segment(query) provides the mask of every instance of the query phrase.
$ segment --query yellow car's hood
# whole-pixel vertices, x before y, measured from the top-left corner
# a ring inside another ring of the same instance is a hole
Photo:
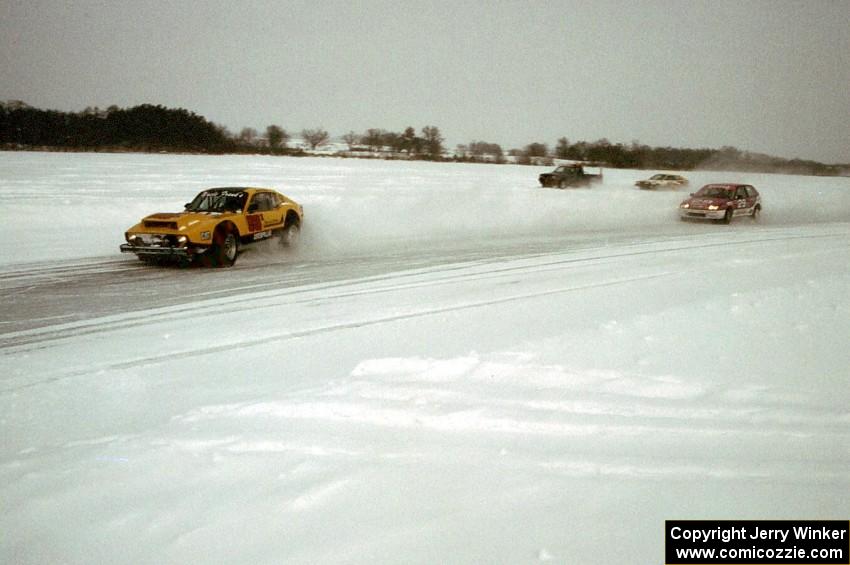
[[[150,228],[176,230],[182,231],[191,227],[196,227],[205,223],[214,223],[219,221],[223,218],[233,217],[240,214],[230,212],[224,213],[194,212],[185,211],[187,212],[167,213],[157,213],[149,215],[143,218],[141,224],[146,228]]]

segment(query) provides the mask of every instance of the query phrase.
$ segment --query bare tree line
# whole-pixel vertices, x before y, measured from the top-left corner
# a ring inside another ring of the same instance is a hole
[[[177,151],[217,153],[237,153],[256,152],[279,155],[296,155],[326,147],[332,142],[330,133],[322,127],[303,129],[297,134],[301,141],[300,146],[292,147],[294,136],[278,124],[268,125],[262,135],[254,128],[244,127],[234,136],[228,130],[184,109],[171,109],[147,104],[125,109],[113,105],[104,110],[93,106],[76,113],[36,109],[20,101],[0,102],[0,149],[40,148],[66,150]],[[443,135],[438,127],[429,125],[417,130],[410,126],[398,132],[373,127],[361,133],[350,131],[339,137],[348,150],[335,153],[354,156],[547,165],[555,159],[591,162],[617,168],[684,170],[699,168],[825,175],[846,175],[850,165],[828,165],[810,160],[786,159],[725,146],[718,149],[698,148],[651,147],[634,140],[628,144],[611,142],[607,139],[571,142],[565,137],[559,138],[553,148],[543,142],[536,141],[505,152],[499,144],[480,140],[458,145],[452,153],[446,151]]]
[[[426,126],[421,129],[421,136],[411,125],[402,132],[394,132],[376,128],[371,128],[362,133],[350,131],[340,137],[350,152],[391,152],[419,157],[442,158],[444,150],[443,143],[444,139],[438,127],[434,126]],[[242,145],[268,146],[274,149],[287,149],[294,136],[278,125],[268,125],[263,138],[252,128],[243,128],[235,140]],[[312,151],[331,144],[331,137],[328,131],[321,127],[311,129],[302,129],[298,134],[303,143]]]

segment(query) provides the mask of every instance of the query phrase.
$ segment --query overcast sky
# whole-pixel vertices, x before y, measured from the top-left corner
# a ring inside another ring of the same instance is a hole
[[[374,127],[400,131],[407,126],[438,125],[449,146],[479,140],[500,143],[505,150],[538,141],[554,146],[558,137],[590,141],[605,137],[614,142],[713,148],[728,145],[789,158],[798,157],[828,162],[850,162],[850,0],[700,2],[661,0],[514,2],[344,1],[301,1],[0,0],[0,99],[19,99],[39,108],[78,111],[88,106],[130,106],[147,103],[186,108],[233,130],[278,124],[290,131],[322,126],[335,136]]]

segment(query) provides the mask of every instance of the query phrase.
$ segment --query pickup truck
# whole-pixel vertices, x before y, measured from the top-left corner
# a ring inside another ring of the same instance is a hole
[[[592,174],[585,172],[584,167],[579,164],[570,164],[568,165],[560,165],[552,172],[540,174],[539,181],[542,187],[550,187],[561,188],[587,186],[593,183],[601,182],[603,178],[602,170],[600,169],[598,174]]]

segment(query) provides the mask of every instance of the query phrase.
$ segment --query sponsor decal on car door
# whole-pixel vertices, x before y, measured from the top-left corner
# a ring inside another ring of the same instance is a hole
[[[261,192],[254,195],[250,209],[256,213],[248,217],[249,228],[253,233],[253,239],[257,240],[269,238],[273,234],[272,230],[281,227],[283,220],[283,211],[278,205],[272,193]]]
[[[742,187],[738,187],[736,194],[735,206],[736,210],[735,215],[743,214],[750,206],[748,202],[746,190]]]
[[[747,194],[747,207],[750,215],[754,214],[755,207],[758,203],[758,196],[754,188],[750,186],[745,187]]]

